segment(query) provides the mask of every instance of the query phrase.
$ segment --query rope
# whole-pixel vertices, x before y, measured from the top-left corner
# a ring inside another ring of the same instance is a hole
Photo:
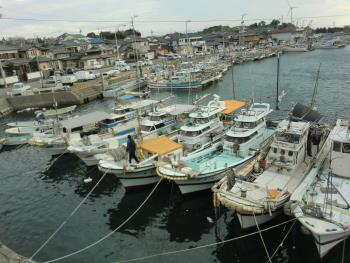
[[[104,178],[109,170],[109,168],[102,176],[99,180],[94,186],[88,193],[85,197],[78,205],[70,214],[61,224],[50,236],[33,254],[29,259],[30,260],[31,260],[46,246],[49,242],[63,227],[69,220],[78,210],[81,206],[87,199],[96,188],[99,184]]]
[[[65,150],[65,151],[53,160],[49,166],[48,168],[47,166],[47,170],[52,167],[53,164],[61,157],[69,151],[67,150]]]
[[[259,225],[256,219],[256,217],[254,211],[253,212],[254,219],[258,230],[258,232],[262,241],[262,243],[263,245],[268,258],[269,259],[268,262],[272,263],[271,258],[269,254],[265,243],[262,235],[260,229]]]
[[[217,242],[196,247],[172,251],[145,256],[131,259],[123,260],[115,262],[116,263],[124,263],[138,261],[152,258],[160,256],[168,255],[186,252],[194,250],[196,250],[213,246],[219,245],[237,240],[241,239],[258,234],[259,232],[260,231],[256,231],[251,233],[237,237]],[[284,225],[288,223],[296,220],[296,218],[294,218],[278,224],[261,230],[260,232],[264,232],[278,227]],[[44,262],[42,263],[46,263],[48,262]]]
[[[61,257],[42,262],[44,263],[49,263],[59,261],[59,260],[67,258],[80,253],[98,244],[108,238],[122,227],[134,217],[137,213],[144,205],[149,199],[157,188],[162,180],[161,178],[156,185],[149,194],[146,198],[134,212],[122,223],[116,228],[112,231],[98,240],[92,243],[87,246],[76,251],[70,253]]]
[[[278,251],[280,247],[282,247],[283,244],[285,240],[291,231],[294,226],[296,222],[295,220],[284,237],[281,242],[277,247],[273,254],[272,253],[271,260],[272,260]],[[269,262],[268,260],[267,263]]]

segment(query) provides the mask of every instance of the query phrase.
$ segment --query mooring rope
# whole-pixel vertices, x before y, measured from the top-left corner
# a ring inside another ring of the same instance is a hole
[[[245,238],[251,236],[258,234],[259,234],[259,230],[251,233],[237,237],[217,242],[196,247],[178,250],[155,254],[136,258],[118,261],[114,263],[124,263],[138,261],[152,258],[160,256],[168,255],[187,252],[189,251],[196,250],[213,246],[219,245],[230,242]],[[284,225],[288,223],[296,220],[296,218],[294,218],[272,226],[264,229],[260,230],[260,232],[264,232],[278,227]]]
[[[99,184],[105,177],[109,170],[109,168],[101,177],[97,183],[94,186],[88,193],[85,197],[63,222],[60,225],[49,237],[32,255],[29,259],[30,260],[31,260],[46,246],[49,242],[63,227],[69,220],[78,210],[91,194],[96,188]]]
[[[272,254],[270,259],[272,260],[278,251],[281,246],[282,248],[282,244],[283,245],[285,240],[288,236],[293,228],[296,222],[295,220],[289,229],[284,237],[280,243],[277,247],[273,254]],[[269,262],[268,260],[267,263]]]
[[[256,217],[254,212],[253,210],[253,214],[256,226],[257,226],[258,232],[262,242],[264,248],[267,256],[268,258],[268,262],[271,263],[272,263],[271,258],[268,251],[265,243],[261,232],[260,229],[259,225],[256,219]]]
[[[112,235],[127,223],[132,219],[145,204],[153,194],[161,182],[162,180],[161,178],[156,185],[145,199],[140,205],[128,218],[112,231],[98,240],[78,250],[57,258],[45,261],[42,263],[49,263],[54,262],[73,256],[82,252],[94,246],[95,246],[111,236]]]

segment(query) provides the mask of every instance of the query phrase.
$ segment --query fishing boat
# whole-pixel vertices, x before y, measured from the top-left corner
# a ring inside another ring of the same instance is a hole
[[[310,127],[310,123],[302,121],[294,122],[291,118],[288,120],[283,120],[278,124],[275,136],[270,149],[265,160],[257,172],[251,173],[244,178],[233,178],[222,183],[223,187],[218,187],[220,191],[216,193],[216,200],[228,208],[236,212],[242,228],[247,228],[265,223],[282,213],[283,207],[289,199],[291,195],[307,175],[318,160],[323,158],[325,150],[324,143],[328,135],[327,129],[317,125]],[[232,181],[228,185],[227,181]]]
[[[181,126],[180,131],[178,138],[178,142],[184,145],[184,152],[190,152],[199,151],[203,149],[211,143],[221,138],[224,134],[224,124],[220,117],[224,115],[229,115],[241,107],[246,104],[244,102],[236,101],[232,100],[222,101],[218,95],[214,95],[214,99],[209,102],[207,106],[202,106],[198,107],[195,111],[189,114],[189,120],[186,125]]]
[[[139,111],[141,115],[145,114],[146,112],[151,110],[158,102],[160,101],[147,99],[148,100],[144,100],[132,101],[134,102],[124,104],[120,103],[115,107],[113,109],[114,113],[118,115],[120,115],[120,117],[124,117],[125,120],[135,119],[137,111]]]
[[[97,111],[89,113],[76,117],[60,121],[54,123],[51,132],[39,133],[34,133],[32,137],[29,141],[30,144],[41,147],[46,148],[48,152],[52,155],[64,154],[67,150],[68,143],[73,144],[73,141],[79,141],[83,137],[92,134],[98,133],[102,128],[114,127],[118,124],[117,120],[111,123],[110,119],[114,117],[105,112],[100,111]]]
[[[34,133],[42,133],[45,131],[38,128],[32,127],[13,127],[5,130],[5,134],[6,134],[4,145],[10,146],[14,146],[23,144],[27,143],[29,139],[31,139]]]
[[[148,116],[141,121],[141,133],[145,135],[150,134],[161,129],[166,130],[170,129],[175,126],[176,122],[175,116],[171,114],[171,109],[172,111],[173,107],[168,107],[160,108],[156,107],[153,111],[148,113]]]
[[[330,250],[350,236],[350,166],[349,168],[350,160],[350,121],[347,119],[338,119],[336,125],[331,132],[329,136],[329,146],[324,163],[320,162],[298,187],[291,197],[291,200],[287,208],[297,219],[307,231],[312,234],[315,243],[319,253],[320,257],[324,257]]]
[[[243,164],[253,158],[254,158],[259,149],[270,143],[275,130],[267,128],[265,117],[272,111],[269,104],[263,103],[254,103],[247,108],[242,110],[235,119],[236,123],[232,128],[227,131],[223,142],[218,142],[203,150],[182,158],[176,162],[162,165],[158,167],[157,172],[160,177],[176,182],[180,189],[181,193],[185,194],[209,189],[226,174],[224,172]]]
[[[100,171],[113,174],[118,178],[125,188],[152,184],[158,182],[160,178],[156,175],[156,162],[165,159],[172,161],[176,161],[182,157],[182,145],[177,143],[165,136],[155,137],[156,138],[145,139],[141,140],[138,149],[137,153],[141,161],[138,163],[129,163],[125,151],[116,153],[108,159],[101,160],[98,165]]]

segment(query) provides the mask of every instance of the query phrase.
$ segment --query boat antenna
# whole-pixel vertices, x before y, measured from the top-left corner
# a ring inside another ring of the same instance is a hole
[[[310,109],[313,109],[314,108],[317,92],[319,80],[319,77],[321,65],[322,63],[320,62],[317,72],[315,83],[314,90],[313,89],[313,94],[310,106]]]
[[[276,89],[276,108],[274,109],[279,110],[280,110],[279,105],[279,80],[280,64],[280,54],[281,53],[277,52],[277,72]]]

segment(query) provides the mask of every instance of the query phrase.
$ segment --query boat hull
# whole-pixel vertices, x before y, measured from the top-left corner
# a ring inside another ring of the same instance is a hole
[[[271,216],[269,213],[260,214],[256,214],[254,219],[254,215],[253,214],[249,214],[241,213],[237,212],[237,216],[239,220],[241,228],[243,229],[247,229],[252,227],[256,227],[256,225],[255,218],[257,222],[260,225],[267,223],[282,213],[282,209],[279,209],[279,210],[272,212]]]
[[[134,187],[138,187],[152,184],[156,183],[161,179],[157,176],[156,172],[156,168],[154,166],[137,168],[133,171],[124,171],[124,169],[110,169],[104,168],[99,165],[99,170],[102,172],[107,172],[111,174],[113,174],[118,178],[125,188]]]
[[[194,179],[190,179],[182,181],[182,180],[176,182],[182,194],[187,194],[206,190],[210,189],[214,184],[224,177],[225,173],[224,172],[220,172],[218,173],[214,173],[202,178],[198,177]]]

